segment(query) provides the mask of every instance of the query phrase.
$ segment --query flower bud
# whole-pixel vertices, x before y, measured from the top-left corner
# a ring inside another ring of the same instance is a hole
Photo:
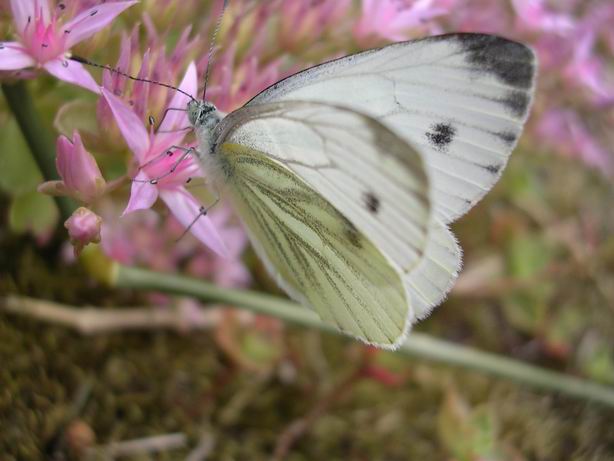
[[[90,203],[103,194],[106,188],[106,183],[94,158],[90,153],[85,150],[81,139],[77,131],[74,131],[72,141],[64,136],[60,136],[57,141],[57,146],[56,167],[58,172],[62,179],[63,187],[67,194],[79,201],[85,203]]]
[[[102,219],[92,211],[84,207],[79,207],[64,224],[68,231],[70,241],[74,248],[76,257],[88,243],[99,243],[101,239],[101,234]]]

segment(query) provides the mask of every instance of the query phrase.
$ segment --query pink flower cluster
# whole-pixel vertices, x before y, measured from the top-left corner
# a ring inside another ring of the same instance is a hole
[[[505,35],[532,45],[538,53],[540,64],[539,86],[536,95],[537,99],[529,126],[533,144],[543,150],[546,146],[559,153],[577,158],[608,175],[614,174],[614,153],[611,130],[605,128],[614,124],[614,70],[610,64],[614,54],[614,3],[606,0],[587,2],[568,0],[561,2],[548,2],[544,0],[511,0],[507,1],[471,0],[456,0],[454,12],[441,20],[442,30],[485,31]]]
[[[175,216],[185,227],[189,226],[192,233],[216,253],[224,257],[228,251],[208,216],[199,216],[201,205],[184,187],[193,177],[202,176],[200,169],[193,156],[181,148],[186,131],[181,129],[189,125],[185,111],[169,111],[156,134],[151,127],[149,133],[132,108],[104,87],[101,94],[109,106],[124,138],[138,163],[138,172],[133,179],[130,199],[123,214],[151,207],[159,197],[164,201]],[[197,86],[196,68],[191,64],[179,88],[189,94],[196,94]],[[188,97],[177,91],[167,108],[186,108]]]
[[[546,146],[565,155],[574,156],[608,174],[613,171],[613,135],[606,127],[614,124],[614,80],[609,62],[614,54],[614,4],[606,0],[550,2],[543,0],[334,0],[282,0],[271,2],[232,0],[222,23],[207,86],[207,97],[223,111],[233,111],[269,85],[301,68],[362,49],[431,34],[458,31],[479,31],[505,35],[533,45],[538,52],[541,66],[540,85],[529,131],[533,145]],[[132,212],[153,208],[160,197],[177,221],[217,255],[228,255],[236,259],[246,242],[235,230],[223,204],[203,217],[201,200],[192,185],[207,180],[189,149],[194,141],[184,129],[189,125],[184,111],[176,110],[186,106],[187,96],[158,85],[132,81],[119,74],[104,70],[100,87],[80,63],[70,60],[70,49],[106,26],[136,1],[104,1],[82,0],[51,5],[51,0],[10,0],[16,41],[0,42],[0,71],[14,72],[23,69],[43,69],[60,79],[100,94],[96,110],[101,133],[121,150],[126,147],[132,152],[125,177],[131,180],[130,194],[121,219],[89,220],[81,210],[68,227],[76,248],[100,238],[108,251],[120,259],[133,260],[121,243],[121,224],[111,225],[106,222],[129,222]],[[154,7],[142,6],[141,22],[146,32],[143,46],[138,24],[121,33],[119,58],[115,68],[131,75],[175,85],[198,98],[198,84],[209,64],[209,42],[202,37],[211,36],[222,1],[206,7],[196,0],[162,0]],[[74,132],[71,139],[60,137],[57,146],[57,167],[62,180],[44,184],[40,189],[47,193],[69,195],[91,209],[109,202],[121,192],[122,179],[106,182],[92,155],[85,148],[78,132]],[[170,52],[165,47],[171,40],[176,44]],[[163,121],[150,123],[151,114]],[[196,11],[207,13],[198,18]]]

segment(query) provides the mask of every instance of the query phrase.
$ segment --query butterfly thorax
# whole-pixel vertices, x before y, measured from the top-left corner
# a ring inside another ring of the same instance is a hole
[[[194,128],[197,134],[200,138],[200,133],[207,134],[211,137],[214,129],[222,118],[222,115],[212,103],[202,100],[193,99],[188,104],[187,109],[189,122]]]
[[[201,165],[206,175],[211,178],[213,183],[219,183],[225,176],[222,170],[225,168],[219,163],[224,161],[216,153],[216,147],[214,137],[214,131],[218,124],[224,116],[213,104],[207,101],[194,99],[189,102],[187,108],[189,121],[193,127],[198,141],[198,145],[197,154]]]

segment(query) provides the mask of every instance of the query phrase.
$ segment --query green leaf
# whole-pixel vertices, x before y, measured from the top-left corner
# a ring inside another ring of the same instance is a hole
[[[534,275],[539,271],[546,267],[550,260],[552,252],[548,245],[539,237],[531,235],[521,235],[512,239],[508,248],[508,269],[511,275],[515,277],[522,278],[530,277]]]
[[[259,365],[264,366],[270,365],[279,359],[280,354],[278,345],[273,342],[260,332],[251,332],[247,331],[241,341],[242,351],[251,361]]]
[[[78,130],[83,138],[85,145],[99,141],[99,123],[96,117],[96,102],[87,100],[74,100],[61,106],[57,112],[54,121],[54,126],[59,132],[67,137],[72,138],[73,130]]]
[[[9,225],[12,231],[19,233],[32,232],[35,236],[43,238],[53,232],[59,218],[59,212],[55,203],[51,197],[32,191],[13,198],[9,211]]]
[[[614,352],[609,344],[600,339],[596,339],[588,341],[581,351],[581,359],[579,362],[582,370],[589,378],[609,384],[614,383]]]
[[[456,460],[461,461],[475,461],[481,459],[495,460],[500,458],[497,454],[498,450],[497,429],[496,419],[490,406],[484,405],[472,408],[466,400],[454,389],[450,388],[440,409],[438,417],[438,430],[440,439]]]
[[[514,327],[529,333],[534,334],[541,330],[546,319],[550,299],[555,290],[552,282],[547,280],[538,278],[540,274],[549,264],[554,254],[550,245],[537,235],[520,235],[513,237],[507,249],[507,268],[510,275],[516,279],[529,282],[527,286],[507,297],[503,302],[503,307],[507,318]]]
[[[585,314],[583,306],[574,304],[564,304],[558,307],[558,310],[549,323],[549,328],[544,332],[549,343],[553,345],[562,345],[571,348],[584,329],[586,329],[589,323],[589,317]]]

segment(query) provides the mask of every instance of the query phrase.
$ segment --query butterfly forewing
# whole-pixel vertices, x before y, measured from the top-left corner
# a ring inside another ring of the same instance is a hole
[[[413,314],[410,309],[410,303],[398,270],[375,245],[326,199],[297,175],[265,152],[231,142],[225,142],[218,148],[218,155],[223,155],[227,170],[226,186],[227,194],[245,225],[256,250],[280,285],[294,298],[314,308],[323,320],[337,326],[341,330],[370,343],[385,347],[394,347],[403,338]]]
[[[467,211],[489,190],[499,177],[520,134],[532,99],[535,69],[534,53],[524,45],[494,36],[478,34],[451,34],[413,41],[398,43],[338,59],[303,71],[273,85],[249,102],[248,107],[278,101],[305,100],[344,105],[372,116],[412,143],[423,155],[433,183],[433,205],[435,215],[444,223],[449,223]]]

